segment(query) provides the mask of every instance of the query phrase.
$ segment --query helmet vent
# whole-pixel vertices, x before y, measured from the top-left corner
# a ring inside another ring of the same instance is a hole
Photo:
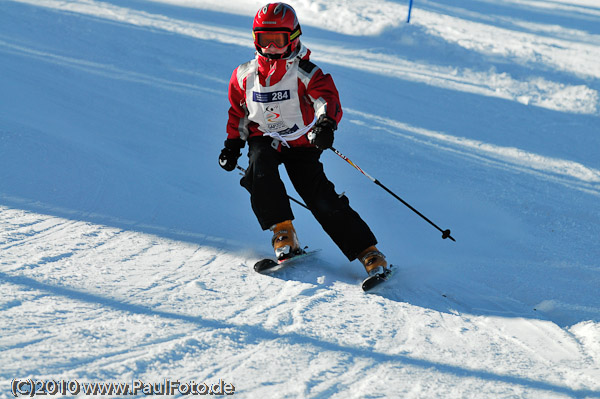
[[[285,17],[286,9],[282,3],[279,3],[274,9],[274,14],[276,15],[283,11],[283,15],[280,17],[283,19]]]

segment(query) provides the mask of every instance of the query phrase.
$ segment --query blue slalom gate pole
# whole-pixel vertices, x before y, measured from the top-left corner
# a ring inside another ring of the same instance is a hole
[[[409,0],[408,13],[407,19],[407,23],[410,23],[411,13],[412,8],[413,0]]]

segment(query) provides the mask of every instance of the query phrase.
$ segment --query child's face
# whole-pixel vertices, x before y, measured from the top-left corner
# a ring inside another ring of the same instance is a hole
[[[287,48],[280,49],[274,46],[275,45],[271,45],[267,48],[264,48],[262,49],[263,53],[267,54],[278,55],[284,54],[286,52]]]

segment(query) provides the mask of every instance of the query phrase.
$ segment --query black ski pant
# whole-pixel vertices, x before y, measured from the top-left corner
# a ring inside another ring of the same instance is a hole
[[[268,137],[257,137],[248,139],[249,149],[249,166],[240,183],[250,192],[252,208],[263,230],[267,230],[274,225],[281,222],[294,219],[289,200],[284,184],[281,180],[278,167],[283,164],[294,187],[321,226],[349,260],[355,260],[364,249],[377,243],[376,239],[368,226],[350,206],[346,196],[337,194],[333,185],[327,178],[323,170],[323,166],[319,159],[322,151],[315,148],[289,148],[282,146],[280,153],[272,145],[273,139]]]

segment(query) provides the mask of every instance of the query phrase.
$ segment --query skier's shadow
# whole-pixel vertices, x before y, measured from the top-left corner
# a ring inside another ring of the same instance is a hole
[[[357,290],[361,290],[360,285],[366,275],[359,264],[326,261],[320,254],[315,254],[302,259],[295,260],[291,265],[284,265],[269,272],[262,273],[267,277],[288,281],[295,281],[307,284],[313,285],[315,290],[322,289],[332,289],[341,284],[347,284],[354,285]]]
[[[473,281],[459,281],[441,282],[439,277],[431,278],[421,275],[421,271],[409,268],[397,267],[394,275],[389,281],[364,294],[379,296],[387,300],[433,310],[448,314],[469,314],[487,316],[518,317],[553,321],[559,325],[570,325],[577,321],[552,317],[528,305],[496,292],[490,291],[490,287],[480,287]],[[325,260],[317,254],[308,258],[299,260],[290,265],[266,274],[265,277],[288,281],[294,281],[310,285],[312,291],[324,290],[341,291],[355,290],[362,293],[361,283],[366,276],[360,264],[345,262],[333,262]]]

